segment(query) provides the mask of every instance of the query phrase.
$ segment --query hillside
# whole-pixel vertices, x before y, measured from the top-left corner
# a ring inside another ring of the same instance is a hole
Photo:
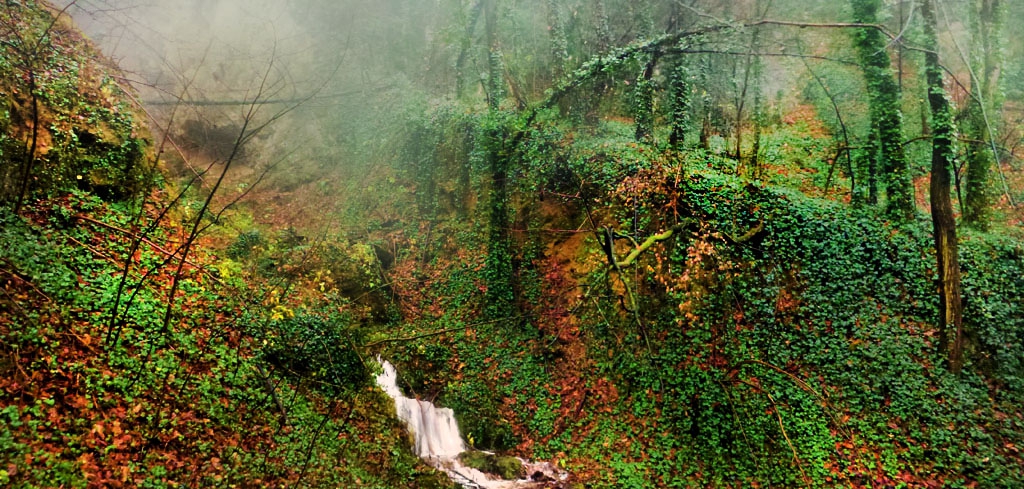
[[[448,481],[412,456],[386,395],[372,388],[367,368],[352,350],[351,311],[340,302],[320,300],[317,307],[294,312],[266,290],[219,271],[215,249],[198,242],[185,260],[181,258],[191,219],[176,203],[196,198],[184,188],[161,181],[152,173],[155,154],[138,107],[116,82],[122,75],[98,55],[65,19],[53,24],[46,40],[52,53],[39,80],[39,143],[36,150],[37,179],[16,216],[7,205],[0,212],[0,466],[0,485],[7,487],[109,487],[308,486],[449,487]],[[4,169],[13,168],[33,120],[20,79],[3,75],[6,108]],[[53,22],[54,12],[27,6],[16,10],[18,25],[45,28]],[[157,178],[153,191],[128,194],[130,178]],[[121,160],[123,147],[138,148],[129,161]],[[123,164],[140,170],[120,174]],[[322,365],[331,354],[334,365]]]
[[[952,149],[934,150],[945,126],[928,108],[936,70],[918,47],[928,39],[927,10],[907,28],[907,51],[893,42],[867,54],[893,53],[883,64],[856,53],[872,38],[799,17],[796,12],[842,16],[826,5],[751,1],[749,6],[795,21],[757,21],[717,2],[537,2],[523,5],[485,0],[464,5],[309,4],[308,10],[257,4],[279,14],[285,36],[264,68],[224,37],[203,56],[231,53],[226,60],[167,68],[178,87],[141,83],[145,72],[120,71],[70,21],[106,12],[90,3],[9,2],[0,11],[0,97],[0,421],[0,485],[15,487],[459,487],[442,459],[419,458],[414,439],[430,420],[406,427],[396,393],[418,409],[451,408],[468,449],[458,460],[506,479],[493,487],[570,488],[721,487],[1024,487],[1024,243],[1015,91],[1005,89],[1005,109],[973,107],[982,82],[971,74],[945,84],[957,112]],[[324,82],[308,82],[339,39],[317,37],[340,21],[330,14],[374,21],[348,24],[347,57]],[[955,301],[946,287],[937,203],[951,206],[957,275]],[[898,67],[899,107],[878,108],[882,84],[860,79]],[[814,45],[814,55],[768,50],[794,26]],[[387,393],[374,382],[384,359],[398,368]],[[531,474],[513,456],[539,462],[566,479]],[[973,183],[990,145],[995,155],[982,191]],[[888,33],[898,17],[883,15],[858,29]],[[886,142],[886,110],[897,114],[899,143]],[[969,28],[943,30],[941,53]],[[236,18],[228,4],[197,16]],[[991,115],[983,142],[976,110]],[[246,89],[223,88],[254,73]],[[965,68],[951,61],[945,74],[956,77]],[[288,42],[324,41],[300,50]],[[932,182],[951,171],[944,190]]]

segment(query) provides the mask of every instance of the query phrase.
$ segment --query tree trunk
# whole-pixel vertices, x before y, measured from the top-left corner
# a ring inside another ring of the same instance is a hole
[[[653,142],[654,118],[654,94],[655,90],[653,78],[655,69],[659,58],[655,55],[649,58],[639,76],[637,77],[633,93],[633,113],[635,124],[635,139],[639,142]]]
[[[35,73],[32,69],[28,69],[29,94],[31,99],[32,111],[32,130],[29,144],[24,158],[22,180],[16,202],[14,208],[14,213],[18,214],[28,195],[31,179],[32,172],[35,165],[35,155],[38,146],[39,124],[40,123],[37,88]]]
[[[559,79],[563,76],[568,58],[568,43],[566,35],[564,22],[560,10],[558,0],[547,0],[547,4],[551,54],[552,58],[551,63],[551,78],[553,83],[557,83]]]
[[[901,219],[909,219],[914,211],[913,188],[907,159],[904,152],[899,88],[893,73],[885,39],[879,30],[871,28],[857,29],[854,40],[867,85],[872,125],[877,130],[881,168],[887,196],[886,208],[892,216]],[[867,24],[877,24],[881,0],[852,0],[855,22]],[[869,183],[875,178],[876,171],[871,167],[868,176]]]
[[[671,128],[670,137],[670,144],[672,148],[678,150],[682,148],[685,142],[685,137],[690,127],[690,86],[687,80],[688,70],[682,60],[677,59],[672,62],[669,79]]]
[[[975,21],[972,27],[975,47],[973,58],[983,66],[980,73],[975,70],[971,72],[972,97],[969,102],[965,127],[968,139],[974,140],[967,148],[968,166],[965,185],[966,189],[964,208],[964,222],[977,229],[987,229],[991,219],[991,210],[994,198],[991,174],[993,165],[998,164],[998,158],[991,143],[992,133],[988,114],[995,112],[996,106],[993,99],[996,79],[1000,62],[996,40],[1001,19],[1001,8],[999,0],[981,0]]]
[[[600,53],[605,53],[612,47],[612,40],[607,11],[604,0],[595,0],[595,20],[597,31],[598,49]]]
[[[487,257],[485,263],[485,277],[487,288],[485,300],[487,304],[485,314],[488,319],[500,319],[510,317],[513,307],[513,276],[511,247],[509,231],[508,178],[509,155],[505,140],[507,135],[497,121],[504,92],[503,74],[504,70],[497,34],[497,0],[485,0],[485,27],[489,52],[488,103],[492,119],[484,134],[484,142],[491,179],[490,208]]]
[[[465,66],[468,60],[470,51],[472,48],[472,38],[482,10],[484,6],[484,0],[479,0],[472,8],[466,21],[465,31],[461,43],[459,55],[456,61],[455,68],[456,97],[461,98],[464,94],[466,85],[465,74]]]
[[[485,30],[488,48],[488,84],[487,88],[488,104],[491,109],[497,109],[504,96],[504,73],[501,52],[497,37],[497,0],[484,0]]]
[[[960,269],[958,259],[958,243],[954,213],[950,194],[952,183],[951,173],[955,132],[952,112],[943,84],[942,69],[939,62],[935,15],[932,0],[923,0],[922,4],[925,21],[926,69],[929,103],[932,114],[933,145],[930,192],[934,238],[937,257],[940,301],[939,328],[941,332],[940,348],[947,357],[949,369],[954,373],[959,373],[963,364],[963,337]]]

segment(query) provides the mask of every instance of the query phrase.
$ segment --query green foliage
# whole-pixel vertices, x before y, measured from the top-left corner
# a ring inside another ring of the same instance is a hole
[[[46,195],[54,195],[77,189],[92,191],[109,200],[126,200],[148,191],[153,186],[155,177],[144,162],[147,144],[136,120],[135,108],[122,100],[121,89],[111,76],[106,76],[88,45],[77,37],[64,22],[54,22],[53,15],[33,2],[14,2],[0,13],[0,26],[8,38],[0,47],[4,59],[10,63],[0,69],[15,76],[6,76],[0,88],[7,121],[13,116],[22,121],[37,121],[38,133],[24,127],[0,124],[0,151],[9,163],[0,170],[0,200],[14,200],[21,191],[19,180],[31,169],[30,190]],[[20,142],[21,150],[15,150],[14,140]],[[8,35],[13,30],[20,31],[18,36]],[[38,144],[47,140],[45,151]],[[38,141],[33,149],[31,141],[34,137]]]
[[[371,376],[352,347],[362,341],[351,320],[341,315],[302,310],[279,320],[257,319],[256,310],[234,290],[191,273],[184,275],[170,330],[161,323],[166,293],[164,279],[147,280],[144,269],[162,266],[164,256],[144,246],[129,279],[130,300],[122,297],[119,321],[126,324],[119,343],[102,344],[122,268],[112,259],[129,250],[126,236],[103,234],[108,228],[87,225],[72,217],[82,212],[110,225],[122,226],[130,219],[89,194],[75,194],[28,209],[34,221],[0,210],[0,285],[10,293],[0,298],[0,416],[0,480],[13,487],[82,487],[104,480],[112,484],[123,479],[137,487],[171,487],[177,485],[275,485],[300,479],[309,487],[452,487],[446,477],[422,465],[407,447],[400,425],[389,416],[391,402],[381,393],[366,390]],[[148,238],[159,243],[166,238],[156,231]],[[23,382],[22,372],[30,373],[37,382]],[[236,319],[243,308],[251,310],[242,321]],[[160,450],[141,449],[158,443]],[[279,242],[294,242],[286,235]]]
[[[521,141],[512,195],[532,194],[541,189],[561,189],[590,200],[594,209],[642,237],[665,230],[669,212],[698,219],[700,227],[643,254],[638,269],[647,271],[631,282],[636,289],[638,320],[621,310],[620,293],[596,284],[613,283],[600,266],[584,279],[598,299],[576,305],[591,369],[577,378],[591,396],[581,404],[536,387],[554,382],[550,370],[568,347],[530,327],[498,336],[481,327],[471,336],[458,335],[448,343],[459,372],[437,372],[448,379],[438,400],[455,409],[465,432],[489,447],[507,431],[533,442],[533,454],[546,458],[563,452],[569,459],[595,461],[615,475],[606,486],[667,487],[748,484],[826,487],[865,480],[896,481],[915,471],[955,484],[1006,484],[1021,479],[1003,447],[1020,439],[1011,417],[1020,388],[1020,311],[1020,280],[1011,270],[1021,264],[1011,240],[997,246],[988,236],[971,237],[961,252],[965,270],[965,295],[986,298],[968,302],[967,328],[977,334],[968,375],[959,380],[944,373],[932,330],[937,309],[932,280],[934,264],[927,222],[894,224],[872,209],[852,210],[840,204],[812,199],[782,187],[820,188],[828,171],[826,142],[801,123],[766,135],[764,143],[767,164],[808,178],[801,184],[780,170],[771,187],[720,174],[735,171],[730,163],[696,150],[672,158],[633,142],[632,126],[610,122],[592,135],[579,135],[568,145],[556,121],[542,118]],[[616,386],[618,398],[593,400],[608,393],[594,386]],[[552,293],[541,279],[537,298]],[[742,243],[732,241],[761,226]],[[600,257],[596,241],[588,252]],[[999,398],[988,397],[994,385]]]
[[[492,110],[484,123],[481,135],[482,141],[480,147],[490,172],[489,218],[487,256],[484,272],[484,278],[487,284],[486,299],[488,319],[499,319],[511,317],[514,311],[514,294],[512,252],[509,231],[510,222],[509,179],[510,169],[517,148],[510,147],[515,127],[508,114]]]
[[[355,349],[356,345],[361,344],[361,338],[349,319],[344,317],[332,317],[326,318],[306,313],[301,313],[292,317],[269,321],[253,336],[264,339],[262,354],[268,363],[292,376],[300,383],[307,383],[331,396],[337,396],[361,390],[370,384],[370,372]]]
[[[265,245],[265,241],[259,230],[254,229],[239,233],[238,237],[227,247],[227,256],[233,260],[237,260],[249,258],[260,247]]]

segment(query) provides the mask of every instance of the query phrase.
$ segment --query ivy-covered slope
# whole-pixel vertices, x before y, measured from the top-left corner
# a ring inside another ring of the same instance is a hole
[[[72,29],[61,27],[44,37],[47,55],[16,64],[18,49],[4,53],[3,200],[20,199],[19,165],[31,165],[30,193],[19,215],[0,210],[0,485],[19,487],[179,486],[447,487],[451,483],[413,458],[387,398],[370,385],[366,359],[380,352],[399,365],[407,393],[454,408],[471,445],[559,461],[583,487],[1013,487],[1024,485],[1024,411],[1024,274],[1020,237],[965,232],[961,249],[970,351],[963,375],[947,374],[938,348],[936,284],[929,228],[923,218],[897,226],[874,211],[807,196],[783,184],[814,191],[828,180],[822,141],[778,127],[765,137],[766,167],[757,182],[733,176],[742,169],[715,149],[677,152],[635,140],[634,127],[613,121],[583,131],[556,113],[542,113],[525,128],[515,113],[469,114],[454,106],[412,122],[404,157],[359,194],[370,210],[352,209],[347,215],[360,225],[350,236],[312,242],[296,229],[259,230],[239,214],[201,221],[217,238],[200,240],[177,276],[175,271],[191,219],[190,192],[168,213],[173,186],[149,195],[141,125]],[[53,14],[31,8],[10,23],[19,32],[44,32]],[[494,156],[504,157],[508,201],[491,203]],[[26,124],[35,115],[23,84],[30,72],[39,76],[42,123]],[[647,239],[661,235],[631,263],[624,257]],[[502,250],[501,268],[486,259],[492,249]],[[38,127],[36,151],[28,151],[33,127]],[[512,302],[492,308],[495,296]]]
[[[118,81],[124,78],[108,61],[101,58],[65,16],[37,2],[11,2],[0,11],[0,154],[5,163],[0,170],[0,201],[26,200],[34,193],[64,192],[73,189],[95,192],[109,198],[129,198],[143,193],[157,176],[144,156],[147,146],[147,132],[138,109],[123,92]]]
[[[402,487],[449,487],[444,477],[424,466],[410,453],[402,427],[394,418],[391,400],[370,386],[368,371],[348,346],[352,320],[337,307],[310,309],[291,302],[262,302],[263,295],[247,293],[243,281],[216,278],[209,255],[203,251],[190,258],[167,326],[163,323],[174,267],[167,266],[167,251],[176,247],[174,226],[163,226],[149,233],[134,257],[126,284],[122,282],[125,260],[133,244],[132,216],[92,196],[77,194],[34,202],[22,217],[0,210],[0,435],[0,482],[10,487],[207,487],[212,485],[342,487]],[[272,310],[288,310],[287,316],[271,320]]]
[[[432,222],[430,234],[445,236],[444,245],[415,253],[415,265],[400,261],[391,277],[398,284],[419,278],[417,290],[399,289],[413,338],[390,349],[420,391],[454,408],[463,426],[478,445],[560,460],[590,487],[1012,487],[1024,483],[1020,445],[1024,436],[1022,357],[1024,351],[1024,251],[1017,237],[966,232],[961,248],[970,350],[967,369],[959,378],[948,373],[939,354],[934,250],[925,217],[898,226],[878,213],[733,176],[728,161],[699,150],[678,153],[633,142],[630,128],[607,122],[596,133],[575,133],[553,118],[534,126],[513,154],[512,278],[516,299],[515,316],[497,321],[482,317],[488,281],[485,257],[472,251],[488,246],[486,199],[474,209],[476,225],[465,226],[460,218]],[[452,151],[448,140],[426,158],[441,182],[467,161],[482,165],[488,148],[476,144],[473,151]],[[617,236],[614,254],[620,262],[644,240],[681,224],[676,233],[642,252],[632,266],[616,270],[607,259],[606,229]],[[428,215],[446,214],[427,200]],[[466,122],[458,117],[440,126],[457,127]]]
[[[138,113],[114,80],[120,75],[101,60],[66,19],[34,2],[8,2],[0,11],[3,54],[0,58],[0,288],[0,486],[20,488],[85,487],[451,487],[447,478],[421,463],[409,450],[405,431],[393,416],[393,402],[371,385],[371,369],[355,351],[357,317],[364,308],[314,294],[288,294],[289,287],[309,270],[293,268],[282,255],[310,255],[295,233],[268,242],[239,239],[233,248],[215,253],[208,238],[194,244],[178,274],[188,230],[195,219],[217,234],[225,225],[195,214],[192,202],[203,191],[151,185],[157,177],[145,152],[151,145]],[[323,245],[323,260],[302,259],[321,286],[361,278],[360,261],[344,255],[352,244]],[[276,252],[281,263],[246,260],[254,248]],[[259,274],[240,273],[250,264]]]

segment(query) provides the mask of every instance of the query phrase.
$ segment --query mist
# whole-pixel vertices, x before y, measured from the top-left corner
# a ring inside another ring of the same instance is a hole
[[[0,482],[29,487],[377,487],[562,489],[639,487],[1021,487],[1024,466],[1024,101],[1024,1],[976,0],[62,0],[54,2],[8,1],[0,10],[0,290],[0,420]]]
[[[392,137],[411,104],[421,111],[425,106],[410,99],[408,87],[422,76],[430,36],[425,23],[413,29],[406,16],[393,15],[387,9],[404,7],[370,2],[189,1],[177,2],[112,1],[81,1],[60,3],[105,54],[124,72],[123,84],[136,90],[159,135],[167,131],[173,144],[185,152],[189,167],[201,167],[212,160],[225,158],[243,124],[260,129],[247,138],[239,167],[249,169],[248,179],[254,179],[273,166],[266,176],[279,187],[291,188],[321,179],[324,174],[338,175],[380,164],[394,157]],[[186,175],[189,169],[182,166],[176,169]],[[437,13],[426,8],[427,16]]]

